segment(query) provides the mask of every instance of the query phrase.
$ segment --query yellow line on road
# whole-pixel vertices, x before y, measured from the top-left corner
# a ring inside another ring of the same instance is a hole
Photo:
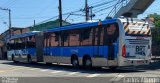
[[[23,69],[27,69],[28,68],[17,66],[9,68],[8,69],[0,70],[0,73],[10,72],[11,70],[11,72],[14,71]]]
[[[30,68],[32,69],[28,69],[31,70],[38,70],[40,68]]]
[[[87,77],[96,77],[100,75],[101,74],[93,74],[86,76]]]
[[[0,70],[0,73],[3,73],[7,71]]]
[[[24,69],[26,68],[15,68],[11,70],[8,71],[14,71]]]

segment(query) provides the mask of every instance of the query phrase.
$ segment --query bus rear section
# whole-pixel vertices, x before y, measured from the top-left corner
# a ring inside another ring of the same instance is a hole
[[[142,65],[146,65],[150,63],[151,51],[151,32],[150,28],[148,24],[142,21],[136,21],[138,20],[134,21],[132,18],[132,21],[125,21],[123,22],[124,30],[125,36],[122,38],[124,42],[123,43],[122,48],[121,52],[122,50],[122,55],[120,59],[120,64],[118,65],[123,66],[131,66],[131,65],[135,66]]]
[[[43,33],[37,32],[29,32],[27,33],[21,34],[13,36],[12,37],[8,43],[7,42],[8,53],[7,51],[8,59],[9,60],[11,60],[15,62],[39,62],[43,61],[43,55],[42,51],[43,53],[42,47],[43,49]]]

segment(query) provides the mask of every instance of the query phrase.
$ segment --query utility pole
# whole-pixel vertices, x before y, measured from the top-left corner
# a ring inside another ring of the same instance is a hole
[[[90,10],[90,17],[92,21],[93,14],[92,9],[93,7],[91,5]]]
[[[33,28],[34,26],[33,30],[35,31],[35,19],[34,21],[34,25]]]
[[[10,29],[12,28],[11,23],[11,11],[12,10],[8,9],[9,13],[9,27],[10,37],[11,39],[12,33]]]
[[[12,28],[11,21],[11,10],[7,8],[2,8],[0,7],[1,10],[4,10],[9,12],[9,29],[10,39],[12,35],[11,28]]]
[[[59,8],[58,6],[59,10],[59,24],[61,28],[62,25],[62,2],[63,1],[59,0]]]
[[[89,19],[89,13],[88,4],[88,0],[85,0],[85,9],[86,17],[86,21],[90,20]]]

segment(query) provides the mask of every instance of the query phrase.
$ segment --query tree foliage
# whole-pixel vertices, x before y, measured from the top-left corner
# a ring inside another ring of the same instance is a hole
[[[154,24],[156,28],[160,28],[160,16],[158,15],[153,15],[150,17],[154,18]]]
[[[152,29],[152,54],[155,55],[159,55],[160,57],[160,50],[159,52],[160,48],[160,16],[158,15],[154,15],[150,17],[154,18],[154,22],[155,28]]]

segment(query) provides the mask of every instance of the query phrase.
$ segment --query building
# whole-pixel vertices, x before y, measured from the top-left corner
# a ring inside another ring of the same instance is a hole
[[[7,42],[9,41],[10,37],[11,36],[24,33],[31,31],[42,31],[46,30],[50,28],[59,27],[59,19],[58,19],[54,21],[45,22],[47,23],[37,24],[37,25],[26,28],[24,28],[12,27],[12,28],[7,30],[3,33],[0,35],[0,59],[7,59]],[[65,26],[65,25],[69,25],[71,23],[64,21],[62,21],[62,25]]]
[[[30,30],[28,28],[24,28],[12,27],[12,28],[7,30],[3,33],[0,35],[0,59],[7,59],[7,43],[9,40],[11,36],[18,34],[20,34],[28,32]],[[11,34],[10,35],[10,33],[11,33]]]
[[[44,23],[33,26],[27,28],[31,29],[29,30],[32,31],[43,31],[50,28],[59,27],[59,19],[52,21],[51,21]],[[70,23],[63,20],[62,23],[63,26],[68,25],[70,25]]]

